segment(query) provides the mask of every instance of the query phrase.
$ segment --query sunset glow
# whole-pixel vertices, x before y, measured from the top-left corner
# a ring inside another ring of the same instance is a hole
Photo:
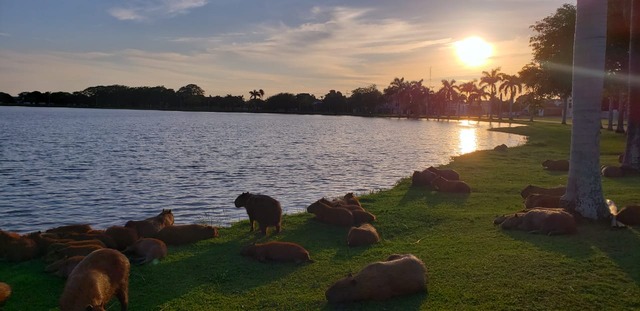
[[[460,41],[455,42],[454,45],[456,53],[460,61],[467,66],[471,67],[475,67],[480,66],[486,63],[489,57],[491,57],[493,53],[493,46],[482,39],[482,38],[473,36],[475,37],[469,37]]]

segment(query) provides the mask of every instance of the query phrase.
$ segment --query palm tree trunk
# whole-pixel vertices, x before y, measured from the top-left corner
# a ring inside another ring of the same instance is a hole
[[[512,121],[513,119],[513,108],[514,100],[514,96],[512,93],[510,98],[509,113],[509,120]]]
[[[618,108],[618,120],[615,133],[623,133],[625,132],[624,127],[624,122],[626,107],[626,100],[622,94],[620,94],[620,98]]]
[[[626,146],[622,166],[625,169],[629,170],[640,171],[640,85],[636,82],[632,84],[631,79],[637,79],[640,72],[640,0],[633,0],[631,12],[631,31],[629,53],[629,81],[628,85],[629,91],[629,110],[627,128],[627,135]]]
[[[574,63],[572,92],[574,117],[571,135],[570,166],[566,193],[562,198],[563,203],[584,217],[591,219],[601,219],[609,217],[610,213],[604,199],[601,182],[599,154],[600,140],[600,101],[603,89],[606,41],[607,1],[595,0],[577,0],[577,9],[574,48]]]
[[[608,99],[609,103],[608,112],[608,123],[607,130],[609,131],[613,131],[613,97],[609,96]]]
[[[560,123],[566,125],[566,122],[568,110],[568,98],[566,95],[563,99],[562,117],[562,122]]]

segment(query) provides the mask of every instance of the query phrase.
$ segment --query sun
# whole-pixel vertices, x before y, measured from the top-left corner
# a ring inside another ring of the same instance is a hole
[[[455,50],[457,55],[461,62],[470,67],[475,67],[480,66],[486,63],[488,59],[493,53],[493,49],[492,45],[488,43],[481,38],[476,36],[472,36],[474,37],[469,37],[454,43]]]

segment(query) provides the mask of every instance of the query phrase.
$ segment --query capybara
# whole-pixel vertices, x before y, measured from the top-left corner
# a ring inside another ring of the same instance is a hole
[[[44,261],[51,263],[64,258],[75,256],[86,256],[96,250],[105,249],[102,246],[94,244],[87,245],[70,245],[66,247],[59,249],[53,250],[47,253],[44,258]]]
[[[162,241],[158,239],[152,238],[142,238],[137,241],[132,245],[123,251],[123,253],[129,256],[131,261],[136,264],[144,264],[158,260],[164,258],[167,254],[167,248],[166,244]]]
[[[505,152],[508,151],[508,146],[506,144],[503,144],[496,146],[493,150],[501,152]]]
[[[110,249],[101,249],[93,252],[80,261],[70,274],[66,282],[63,292],[59,301],[60,311],[73,310],[104,310],[106,305],[112,298],[115,294],[119,301],[122,310],[127,310],[128,306],[128,292],[130,265],[129,261],[123,254],[116,250]]]
[[[640,206],[636,205],[630,205],[626,206],[619,211],[616,217],[616,220],[626,225],[631,226],[635,226],[640,225]]]
[[[601,169],[601,175],[605,177],[616,178],[622,177],[624,176],[624,172],[620,167],[610,166],[603,165]]]
[[[526,199],[524,204],[526,209],[527,208],[543,207],[548,208],[560,208],[560,202],[561,196],[554,196],[542,194],[538,194],[534,193],[534,194],[529,195]]]
[[[564,186],[559,186],[550,188],[546,188],[533,185],[529,185],[524,188],[523,189],[520,194],[523,199],[525,199],[531,194],[544,194],[552,196],[560,196],[564,195],[566,191],[566,187]]]
[[[444,178],[448,180],[460,180],[460,176],[459,175],[455,170],[451,169],[439,169],[432,166],[426,169],[429,171],[435,173],[435,174]]]
[[[240,195],[235,199],[234,203],[236,207],[245,207],[249,217],[250,227],[250,232],[254,231],[254,222],[258,222],[262,234],[267,235],[267,227],[275,226],[276,232],[280,232],[281,230],[282,211],[281,204],[275,199],[270,196],[245,192]]]
[[[432,182],[432,184],[436,189],[436,190],[441,192],[462,193],[470,193],[471,189],[469,185],[463,181],[457,180],[448,180],[441,176],[437,176]]]
[[[114,241],[116,245],[116,249],[121,250],[121,251],[134,244],[138,239],[137,231],[133,228],[129,228],[121,226],[111,226],[106,229],[105,234],[111,237]]]
[[[27,236],[19,235],[16,239],[14,235],[5,236],[6,240],[4,248],[4,256],[8,261],[17,262],[25,261],[33,259],[41,255],[40,249],[37,243],[31,238]]]
[[[550,171],[568,171],[569,169],[569,161],[567,160],[545,160],[542,164],[543,168]]]
[[[261,262],[273,261],[280,262],[293,262],[298,263],[312,261],[310,258],[309,253],[305,248],[298,244],[289,242],[272,241],[260,244],[255,244],[245,247],[241,252],[242,255],[252,257]]]
[[[86,233],[92,230],[91,226],[88,224],[75,224],[73,225],[69,225],[61,226],[49,229],[44,232],[48,233]]]
[[[577,232],[575,218],[569,213],[560,209],[531,209],[529,211],[506,216],[500,225],[502,229],[511,230],[521,230],[533,233],[541,233],[549,235],[570,234]]]
[[[351,247],[355,247],[359,246],[370,245],[379,242],[380,238],[376,228],[369,224],[364,224],[358,227],[353,227],[349,230],[347,238],[347,245]]]
[[[349,192],[343,196],[343,200],[349,205],[353,205],[362,206],[358,198],[351,192]]]
[[[406,255],[390,255],[391,260],[376,262],[368,265],[354,276],[350,275],[334,283],[325,293],[326,299],[331,303],[350,302],[364,300],[384,300],[398,296],[422,292],[426,290],[427,284],[426,268],[421,260],[412,255],[408,254]]]
[[[354,220],[353,213],[346,209],[338,207],[334,208],[328,205],[324,204],[319,201],[316,201],[307,208],[307,212],[315,214],[316,219],[322,222],[334,225],[343,226],[351,226],[354,224]]]
[[[102,248],[106,248],[105,244],[102,241],[98,240],[80,240],[78,241],[74,240],[70,240],[68,241],[67,241],[55,243],[50,244],[47,249],[47,253],[54,251],[60,250],[66,248],[70,246],[88,246],[86,245],[98,246]]]
[[[414,171],[413,175],[412,176],[412,186],[415,187],[430,187],[433,180],[434,179],[439,175],[427,169],[426,169],[422,171]]]
[[[365,211],[363,207],[359,205],[349,204],[342,200],[338,200],[330,201],[322,197],[319,201],[322,203],[331,207],[338,207],[350,210],[352,212],[357,210],[361,211]]]
[[[7,247],[9,243],[9,242],[20,239],[20,234],[13,232],[6,231],[0,230],[0,258],[5,256],[7,251]]]
[[[148,237],[152,237],[156,235],[160,230],[167,226],[170,226],[174,224],[174,217],[171,210],[167,210],[163,209],[160,214],[140,221],[128,221],[125,225],[125,227],[135,229],[137,234],[139,238]]]
[[[172,245],[181,245],[193,243],[202,240],[213,238],[218,236],[218,232],[217,228],[208,225],[192,224],[186,225],[178,225],[168,226],[162,229],[155,237],[167,244]]]
[[[0,282],[0,306],[4,304],[7,301],[11,294],[11,287],[7,284],[3,282]]]
[[[108,235],[104,231],[100,230],[92,230],[85,233],[62,233],[56,234],[61,238],[74,240],[78,241],[87,240],[99,240],[103,242],[107,248],[116,248],[117,246],[115,241]]]
[[[360,210],[353,210],[352,212],[351,210],[353,217],[353,224],[357,226],[358,226],[365,223],[370,223],[376,221],[376,216],[373,214],[369,212]]]
[[[57,261],[45,267],[45,272],[53,273],[59,277],[68,278],[68,277],[79,262],[83,260],[86,256],[71,256],[73,257],[64,258]]]

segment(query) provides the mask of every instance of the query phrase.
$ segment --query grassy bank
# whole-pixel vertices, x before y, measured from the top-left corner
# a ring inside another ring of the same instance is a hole
[[[556,186],[566,183],[567,174],[544,171],[540,164],[544,159],[568,158],[570,126],[537,122],[529,127],[505,128],[499,130],[529,136],[529,142],[524,146],[510,149],[505,153],[494,151],[481,151],[455,158],[447,167],[457,170],[474,191],[469,196],[437,193],[410,188],[408,178],[400,181],[393,189],[361,197],[361,203],[379,218],[375,225],[384,240],[375,246],[350,249],[346,246],[347,229],[316,223],[309,214],[285,215],[283,232],[266,239],[297,242],[307,248],[315,262],[308,264],[262,264],[239,255],[240,248],[249,242],[266,240],[248,231],[248,223],[244,221],[232,227],[220,229],[220,237],[188,246],[170,248],[168,257],[156,265],[132,267],[130,282],[130,310],[300,310],[335,309],[324,300],[324,292],[329,285],[350,272],[356,272],[370,262],[382,260],[392,253],[413,253],[424,261],[428,269],[428,293],[402,297],[383,302],[356,303],[338,308],[370,310],[479,310],[631,310],[640,308],[640,235],[636,229],[613,230],[602,224],[581,224],[577,235],[552,237],[518,232],[504,232],[492,225],[493,216],[520,210],[523,204],[518,192],[526,185]],[[3,310],[44,310],[55,309],[65,281],[44,273],[42,260],[14,264],[0,261],[0,280],[11,284],[14,292]],[[628,177],[621,179],[603,179],[603,185],[606,197],[614,200],[620,206],[640,202],[640,177]],[[603,131],[601,163],[617,164],[617,156],[624,148],[624,136]],[[119,310],[118,303],[113,301],[110,310]]]

